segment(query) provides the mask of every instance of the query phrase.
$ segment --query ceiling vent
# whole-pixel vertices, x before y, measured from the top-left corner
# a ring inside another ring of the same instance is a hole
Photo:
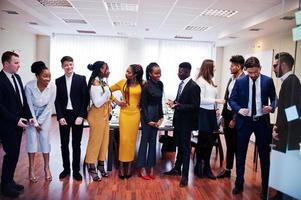
[[[83,24],[87,24],[88,23],[84,20],[80,19],[63,19],[64,22],[67,23]]]
[[[261,28],[252,28],[248,30],[250,31],[254,31],[254,32],[262,30]]]
[[[91,30],[77,30],[78,33],[91,34],[96,34],[96,32]]]
[[[111,11],[125,11],[134,12],[138,12],[138,8],[139,8],[138,4],[129,4],[125,3],[109,2],[104,2],[104,3],[106,10]]]
[[[283,16],[285,17],[281,17],[280,20],[285,20],[288,21],[293,20],[296,18],[293,16]]]
[[[38,25],[38,23],[36,22],[27,22],[28,24],[33,25]]]
[[[230,36],[227,38],[232,39],[237,39],[239,37],[234,36]]]
[[[70,1],[64,0],[36,0],[44,6],[47,7],[72,7],[72,5],[68,2]]]
[[[233,16],[239,12],[235,10],[228,10],[212,9],[207,9],[203,11],[200,15],[201,16],[206,16],[219,17],[223,17],[228,18]]]
[[[191,39],[194,37],[190,36],[187,36],[177,35],[173,38],[180,39]]]
[[[9,10],[1,10],[4,12],[8,14],[16,15],[20,14],[18,12]]]
[[[114,21],[113,24],[114,26],[119,27],[119,26],[126,27],[135,27],[136,25],[136,23],[134,22],[126,22],[118,21]]]
[[[202,26],[193,26],[189,25],[191,26],[187,26],[186,25],[185,30],[192,31],[205,31],[209,29],[210,29],[210,27]]]

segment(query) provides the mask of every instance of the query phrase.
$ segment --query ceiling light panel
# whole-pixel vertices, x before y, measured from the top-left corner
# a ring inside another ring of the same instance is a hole
[[[119,21],[115,21],[114,20],[113,25],[117,27],[121,26],[126,27],[135,27],[136,25],[136,23],[135,22],[131,22]]]
[[[80,19],[63,19],[66,23],[71,23],[82,24],[86,24],[88,23],[84,20]]]
[[[36,0],[44,6],[47,7],[72,7],[72,5],[66,0]]]
[[[190,26],[186,26],[185,29],[185,30],[190,31],[205,31],[209,29],[210,29],[210,27],[204,26],[194,26],[188,25]]]
[[[212,9],[207,9],[203,11],[200,15],[201,16],[206,16],[219,17],[223,17],[228,18],[233,16],[239,12],[235,10],[228,10]]]
[[[112,2],[104,2],[104,3],[106,10],[111,11],[123,11],[134,12],[138,12],[138,8],[139,8],[138,4],[132,4]]]

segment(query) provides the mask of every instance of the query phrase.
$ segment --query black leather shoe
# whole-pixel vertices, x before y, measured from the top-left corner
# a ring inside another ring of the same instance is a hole
[[[181,175],[181,172],[178,170],[174,168],[170,169],[172,170],[163,173],[164,175],[175,176]]]
[[[181,177],[183,178],[181,178],[179,186],[182,187],[186,187],[188,184],[188,178],[184,176]]]
[[[211,170],[207,170],[204,174],[204,177],[206,177],[210,179],[215,180],[216,178],[217,177],[213,175]]]
[[[241,185],[236,185],[232,191],[232,194],[237,195],[235,194],[239,194],[243,192],[243,186]]]
[[[14,180],[12,183],[11,182],[13,188],[19,192],[23,192],[24,190],[24,186],[16,183]]]
[[[267,200],[268,198],[268,194],[267,190],[262,190],[260,194],[261,199],[263,200]]]
[[[73,178],[77,181],[82,181],[82,175],[78,172],[73,172]]]
[[[223,178],[230,178],[231,176],[231,171],[229,170],[224,170],[220,172],[217,176],[218,179]]]
[[[6,196],[7,197],[13,198],[17,198],[20,194],[21,193],[14,188],[15,187],[9,186],[6,186],[2,187],[2,195]]]
[[[70,171],[64,170],[59,174],[59,179],[63,179],[70,175]]]

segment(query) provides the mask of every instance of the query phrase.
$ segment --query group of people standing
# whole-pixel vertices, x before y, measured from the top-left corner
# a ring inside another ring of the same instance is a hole
[[[16,74],[20,66],[19,56],[13,52],[8,51],[2,54],[3,69],[0,73],[0,113],[1,139],[5,153],[2,170],[1,183],[2,193],[7,196],[16,197],[24,190],[23,186],[15,182],[13,178],[19,154],[22,132],[26,128],[26,147],[29,159],[29,181],[37,182],[34,167],[36,152],[43,152],[45,179],[50,182],[52,178],[49,166],[51,114],[55,106],[59,125],[63,170],[58,177],[62,179],[70,175],[71,171],[69,152],[70,129],[72,129],[72,175],[75,180],[81,181],[80,167],[81,143],[84,118],[88,121],[90,127],[89,138],[84,162],[93,181],[100,181],[102,177],[108,177],[104,164],[107,154],[109,139],[109,122],[112,100],[120,107],[119,120],[119,178],[131,178],[136,146],[136,142],[140,122],[142,129],[136,164],[140,177],[146,180],[155,179],[154,168],[156,161],[156,154],[157,132],[163,120],[162,98],[164,85],[160,80],[161,74],[160,66],[156,63],[151,63],[145,68],[146,81],[143,80],[143,67],[138,64],[131,64],[126,71],[125,78],[110,86],[106,83],[110,73],[108,64],[103,61],[98,61],[86,67],[92,72],[87,85],[85,76],[79,75],[73,72],[74,67],[73,58],[65,55],[61,60],[61,66],[64,71],[64,75],[56,79],[54,84],[50,82],[51,78],[50,71],[42,61],[34,62],[31,67],[31,71],[35,74],[36,79],[27,83],[24,90],[20,77]],[[224,99],[219,99],[216,85],[213,80],[215,69],[214,61],[207,59],[203,61],[197,78],[194,82],[190,76],[191,64],[187,62],[180,63],[178,70],[178,75],[180,82],[175,99],[166,101],[168,106],[174,110],[173,122],[175,142],[178,148],[175,165],[171,170],[164,173],[166,175],[181,175],[180,188],[188,185],[191,139],[191,130],[198,130],[197,159],[194,169],[195,176],[202,178],[206,177],[212,179],[230,177],[233,165],[234,155],[236,156],[236,181],[232,194],[240,194],[243,190],[245,161],[249,140],[251,133],[255,133],[261,163],[262,189],[262,199],[267,197],[269,165],[269,146],[272,136],[272,131],[269,119],[269,113],[274,112],[276,105],[276,96],[274,84],[272,79],[260,73],[261,66],[259,60],[255,57],[250,57],[245,61],[241,55],[235,55],[230,58],[231,65],[230,69],[232,76],[228,82]],[[222,118],[227,148],[227,168],[215,177],[210,166],[210,158],[214,140],[213,132],[218,129],[216,113],[218,104],[223,104]],[[290,72],[294,63],[292,56],[287,53],[281,53],[276,55],[277,64],[274,68],[277,77],[290,76],[285,73]],[[275,139],[279,141],[281,127],[278,120],[273,135]],[[115,98],[111,93],[119,90],[123,94],[121,99]],[[282,69],[281,73],[276,71],[277,67]],[[242,71],[245,66],[247,75]],[[298,77],[294,82],[299,82]]]

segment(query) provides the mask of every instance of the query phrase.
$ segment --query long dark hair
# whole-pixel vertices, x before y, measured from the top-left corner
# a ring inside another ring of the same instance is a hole
[[[145,74],[147,82],[149,79],[150,81],[150,73],[152,73],[154,67],[161,67],[155,62],[151,62],[146,68]],[[158,81],[158,84],[161,91],[163,91],[163,83],[160,81]]]
[[[143,86],[143,78],[142,80],[143,74],[143,69],[141,65],[137,64],[131,64],[129,67],[131,68],[133,75],[136,75],[136,79],[139,84],[142,90]],[[123,91],[125,95],[125,99],[126,103],[130,104],[129,103],[129,98],[130,100],[129,91],[129,86],[131,82],[131,80],[129,79],[127,79],[125,85],[123,87]]]
[[[217,87],[214,83],[212,79],[214,75],[214,61],[210,59],[205,59],[202,64],[198,75],[197,78],[198,79],[199,77],[203,77],[203,79],[207,81],[207,82],[215,87]]]
[[[93,64],[88,64],[87,68],[91,71],[92,71],[92,73],[89,79],[88,86],[88,91],[90,92],[91,87],[96,77],[98,77],[100,80],[102,77],[102,75],[100,70],[106,63],[103,61],[97,61]],[[104,91],[103,85],[102,87],[103,91]]]

